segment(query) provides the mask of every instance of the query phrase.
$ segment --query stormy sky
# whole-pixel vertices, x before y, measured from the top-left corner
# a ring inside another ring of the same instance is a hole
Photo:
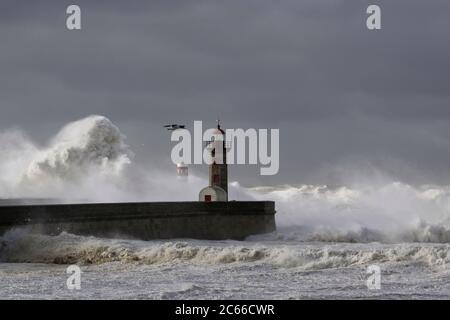
[[[194,119],[212,125],[218,116],[226,128],[280,128],[280,170],[277,176],[260,177],[258,166],[230,168],[231,180],[239,180],[243,185],[291,183],[338,183],[341,178],[354,176],[371,179],[380,172],[390,177],[412,183],[450,183],[450,2],[446,0],[398,0],[394,1],[314,0],[130,1],[42,1],[2,0],[0,4],[0,131],[18,126],[43,145],[66,123],[93,114],[105,115],[120,127],[136,155],[136,161],[171,169],[169,135],[161,126],[166,123],[177,122],[192,127]],[[82,31],[68,31],[65,26],[66,6],[77,3],[82,9]],[[365,27],[366,9],[369,4],[378,4],[382,10],[382,30],[370,31]],[[192,171],[205,174],[204,168],[198,167]]]

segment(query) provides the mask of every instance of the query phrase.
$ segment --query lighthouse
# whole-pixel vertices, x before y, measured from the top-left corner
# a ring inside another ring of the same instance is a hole
[[[206,149],[209,151],[211,159],[211,164],[209,164],[209,186],[201,190],[199,194],[199,201],[209,202],[214,201],[228,201],[228,182],[227,161],[226,157],[228,148],[227,144],[225,131],[221,128],[219,120],[217,123],[217,127],[214,129],[211,140],[206,142]]]
[[[176,168],[177,170],[177,174],[178,178],[183,179],[187,178],[189,174],[188,173],[188,166],[183,162],[179,163],[178,163]]]

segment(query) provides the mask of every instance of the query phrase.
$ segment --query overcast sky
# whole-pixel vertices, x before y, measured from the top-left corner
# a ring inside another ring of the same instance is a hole
[[[14,126],[22,128],[39,143],[44,143],[64,124],[91,114],[105,115],[118,125],[136,154],[138,161],[162,166],[170,164],[170,136],[160,125],[172,122],[183,123],[192,128],[193,120],[202,120],[212,126],[218,116],[225,127],[280,128],[280,173],[274,177],[260,177],[258,167],[230,169],[231,180],[239,180],[246,185],[257,183],[333,183],[343,175],[359,174],[370,176],[374,170],[380,170],[396,179],[420,183],[450,183],[450,0],[398,0],[394,1],[318,0],[124,1],[40,1],[2,0],[0,4],[0,131]],[[77,3],[82,9],[82,31],[68,31],[65,26],[66,6]],[[379,4],[382,10],[382,31],[369,31],[365,25],[368,4]],[[205,173],[203,168],[192,169]]]

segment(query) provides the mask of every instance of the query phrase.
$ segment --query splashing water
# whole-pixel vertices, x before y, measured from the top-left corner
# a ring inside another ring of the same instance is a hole
[[[42,183],[49,179],[67,180],[71,181],[73,180],[82,179],[91,174],[93,170],[99,170],[100,174],[109,175],[116,175],[121,173],[126,165],[131,163],[130,157],[131,155],[127,147],[124,142],[124,137],[116,126],[110,122],[107,118],[100,116],[92,116],[66,125],[57,135],[52,141],[49,148],[38,153],[28,167],[24,175],[24,179],[26,183]]]
[[[81,190],[80,186],[85,187],[91,186],[90,190],[94,189],[92,185],[98,182],[102,187],[120,180],[124,170],[131,162],[132,154],[124,142],[124,137],[116,126],[109,120],[102,116],[90,116],[84,119],[67,124],[50,142],[47,148],[37,148],[23,133],[16,131],[0,134],[0,141],[4,150],[0,164],[0,172],[2,176],[0,191],[0,197],[56,197],[63,198],[72,194],[77,190]],[[79,194],[76,196],[83,196],[86,194]]]
[[[271,236],[286,240],[362,242],[380,241],[387,242],[427,242],[450,243],[450,187],[426,186],[416,187],[398,182],[393,182],[379,186],[359,186],[352,188],[345,187],[331,188],[327,186],[314,186],[310,185],[252,188],[248,190],[255,199],[268,199],[276,201],[278,214],[277,222],[280,232]]]

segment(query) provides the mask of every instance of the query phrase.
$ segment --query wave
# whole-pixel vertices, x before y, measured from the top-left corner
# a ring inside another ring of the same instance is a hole
[[[0,241],[0,261],[7,262],[21,262],[71,264],[99,264],[112,262],[133,263],[156,265],[187,263],[205,265],[238,264],[268,264],[275,267],[284,268],[298,268],[302,270],[318,270],[330,268],[338,268],[388,262],[421,264],[427,267],[447,269],[450,265],[449,245],[441,244],[428,245],[420,244],[384,245],[379,244],[363,245],[318,245],[305,243],[293,245],[286,243],[237,242],[233,241],[217,242],[193,241],[148,241],[105,239],[79,236],[63,233],[56,237],[34,234],[29,234],[19,228],[7,233]]]
[[[78,121],[67,124],[56,136],[52,141],[50,147],[38,153],[28,167],[24,175],[24,179],[26,183],[34,183],[49,179],[53,179],[73,180],[82,178],[90,174],[95,170],[105,174],[114,174],[123,171],[123,167],[131,162],[130,159],[131,154],[127,146],[124,142],[124,137],[117,127],[108,119],[102,116],[94,115]]]
[[[381,185],[361,185],[350,187],[335,187],[307,185],[293,186],[287,185],[276,187],[260,187],[247,189],[248,195],[256,200],[272,200],[276,202],[278,232],[270,236],[273,240],[310,241],[343,242],[421,242],[450,243],[450,188],[446,186],[424,186],[416,187],[399,182],[391,182]]]
[[[24,134],[17,130],[0,133],[0,141],[2,148],[2,156],[0,160],[0,197],[8,198],[12,197],[77,198],[84,198],[97,193],[101,189],[105,190],[103,194],[114,191],[112,185],[118,185],[123,177],[123,173],[130,163],[133,155],[124,141],[125,137],[111,121],[103,116],[94,115],[65,125],[60,131],[49,143],[47,147],[38,147]]]
[[[343,230],[337,230],[332,227],[314,227],[300,226],[278,227],[277,231],[270,234],[250,236],[246,239],[254,241],[278,241],[301,242],[326,242],[359,243],[370,243],[374,242],[387,243],[450,243],[450,230],[444,226],[428,225],[424,223],[416,228],[405,230],[401,232],[392,234],[377,230],[361,227],[360,229],[347,231]]]

